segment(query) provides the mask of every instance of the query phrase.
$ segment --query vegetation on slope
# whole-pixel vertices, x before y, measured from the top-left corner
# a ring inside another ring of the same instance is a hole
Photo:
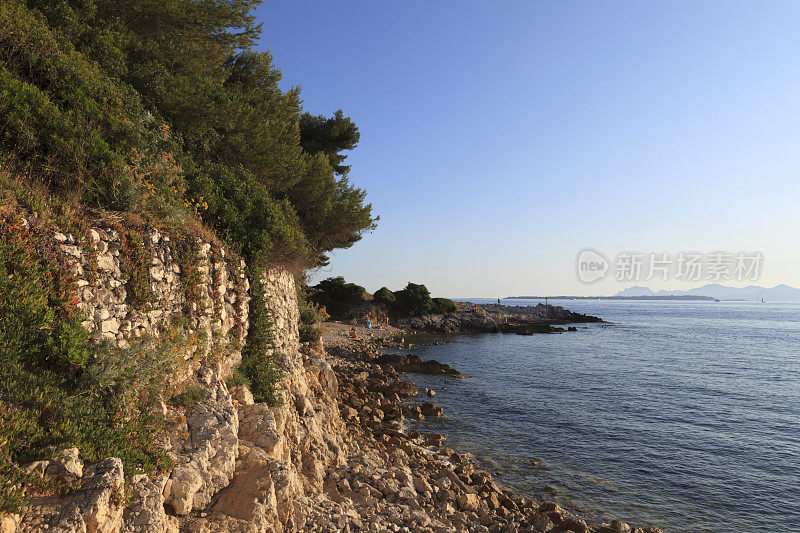
[[[27,230],[12,218],[17,203],[33,213],[57,212],[59,224],[81,227],[83,214],[121,213],[163,227],[207,227],[247,260],[252,273],[277,263],[297,270],[326,264],[330,250],[351,246],[376,224],[363,190],[351,184],[345,152],[356,147],[360,137],[357,126],[339,110],[327,117],[303,112],[299,88],[280,89],[281,74],[269,53],[254,50],[261,33],[252,13],[261,0],[2,0],[0,6],[0,217],[4,221],[0,260],[0,512],[15,510],[22,503],[15,488],[22,475],[14,465],[41,457],[50,447],[78,446],[89,461],[107,456],[122,457],[127,473],[165,465],[155,445],[161,426],[140,403],[150,401],[161,387],[155,369],[171,360],[177,341],[144,341],[126,351],[89,343],[70,295],[72,289],[56,257],[41,250]],[[270,319],[263,307],[254,304],[238,382],[249,382],[258,401],[275,402]],[[191,297],[194,251],[191,238],[178,242],[187,299]],[[146,306],[149,294],[146,275],[131,282],[131,306]],[[124,250],[132,265],[146,261],[136,235],[128,235]],[[314,337],[313,325],[306,324],[305,338]],[[252,274],[254,297],[261,287]]]
[[[356,147],[359,137],[357,126],[339,110],[329,118],[303,113],[298,87],[284,91],[278,86],[281,76],[269,53],[253,50],[260,33],[253,16],[254,0],[149,0],[135,2],[108,0],[6,0],[0,6],[0,128],[0,157],[18,173],[46,185],[50,190],[92,207],[142,213],[164,222],[179,222],[198,216],[232,246],[249,258],[302,266],[325,264],[329,250],[350,246],[375,225],[364,191],[350,184],[342,152]]]

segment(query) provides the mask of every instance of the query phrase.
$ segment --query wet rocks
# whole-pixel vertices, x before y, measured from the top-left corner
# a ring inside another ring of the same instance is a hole
[[[433,360],[423,360],[418,356],[411,354],[407,355],[397,354],[384,354],[372,362],[377,364],[390,366],[400,373],[412,373],[434,375],[444,375],[462,378],[465,376],[449,365]]]

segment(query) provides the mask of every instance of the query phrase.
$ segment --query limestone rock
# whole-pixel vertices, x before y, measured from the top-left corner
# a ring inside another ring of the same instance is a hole
[[[60,481],[65,482],[73,482],[79,479],[83,476],[83,464],[79,457],[79,450],[75,447],[60,451],[46,466],[45,475],[54,477]]]
[[[237,411],[229,394],[221,382],[217,382],[205,399],[193,406],[187,416],[187,424],[190,435],[190,447],[179,451],[178,461],[164,490],[165,503],[172,505],[178,515],[184,515],[195,509],[204,508],[211,500],[212,496],[228,485],[235,469],[236,456],[238,452],[238,437],[239,421]]]

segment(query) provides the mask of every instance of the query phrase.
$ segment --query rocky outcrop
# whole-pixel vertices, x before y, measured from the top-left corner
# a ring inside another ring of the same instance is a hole
[[[432,375],[442,375],[460,378],[466,377],[448,364],[443,364],[434,360],[423,360],[418,356],[411,354],[406,355],[398,354],[384,354],[371,362],[378,364],[390,366],[400,373],[412,373]]]
[[[321,494],[327,470],[343,465],[347,446],[337,403],[338,381],[323,352],[301,348],[298,333],[299,315],[294,277],[284,270],[276,269],[263,273],[264,303],[273,318],[274,357],[281,376],[277,405],[255,404],[245,386],[229,390],[224,381],[241,356],[238,349],[222,350],[215,359],[201,359],[188,378],[203,389],[203,398],[187,408],[169,409],[168,418],[175,420],[167,446],[175,465],[166,475],[132,477],[125,487],[121,461],[112,458],[95,465],[84,466],[77,449],[66,450],[50,461],[38,462],[29,468],[53,479],[79,486],[76,492],[66,499],[55,493],[43,493],[22,516],[4,518],[4,531],[36,531],[44,523],[52,531],[116,531],[153,533],[159,531],[303,531],[309,515],[307,500]],[[210,344],[220,346],[232,330],[232,323],[216,322],[210,329]],[[176,294],[162,309],[164,317],[180,297]],[[95,321],[84,325],[97,332],[100,328]]]
[[[464,332],[481,333],[512,333],[525,334],[558,332],[564,330],[553,326],[575,323],[602,322],[601,318],[572,312],[561,307],[543,304],[535,306],[506,306],[498,304],[476,304],[457,302],[458,310],[453,313],[442,315],[430,315],[400,320],[397,325],[405,330],[441,333],[460,333]]]
[[[59,533],[109,533],[121,531],[123,521],[124,486],[125,482],[122,463],[118,458],[109,458],[89,467],[83,476],[78,489],[66,498],[61,498],[57,492],[32,498],[31,505],[21,519],[16,531],[33,532],[46,530]],[[6,531],[15,531],[11,528]]]

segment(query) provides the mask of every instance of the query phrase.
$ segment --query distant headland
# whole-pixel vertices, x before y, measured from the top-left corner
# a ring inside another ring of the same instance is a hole
[[[613,296],[521,296],[512,296],[504,298],[506,299],[534,299],[563,300],[656,300],[679,301],[718,301],[718,299],[709,296],[689,295],[653,295],[625,296],[615,295]]]

